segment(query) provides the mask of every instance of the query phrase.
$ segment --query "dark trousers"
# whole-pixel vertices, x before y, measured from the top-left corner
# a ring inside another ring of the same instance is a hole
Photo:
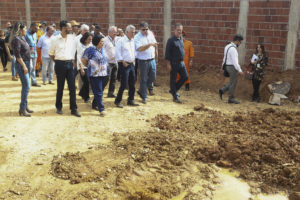
[[[5,50],[1,51],[3,50],[0,50],[0,54],[1,60],[3,67],[4,68],[6,68],[8,60],[8,56]]]
[[[224,92],[229,91],[229,100],[234,99],[235,88],[236,88],[238,77],[238,72],[234,67],[233,65],[228,65],[227,64],[226,69],[228,72],[230,77],[228,78],[230,78],[230,82],[224,86],[221,90]]]
[[[185,66],[183,61],[181,62],[171,62],[170,80],[170,87],[171,93],[174,99],[178,99],[177,92],[188,78],[188,74]],[[178,72],[180,76],[180,79],[177,81],[176,81]]]
[[[55,71],[57,78],[57,84],[56,103],[56,108],[61,110],[63,106],[62,103],[63,92],[64,88],[65,80],[67,79],[68,86],[69,90],[70,102],[70,108],[71,110],[75,110],[77,109],[76,98],[75,79],[75,74],[72,61],[64,61],[56,60],[55,63]]]
[[[89,99],[90,98],[89,93],[89,79],[87,73],[87,69],[84,69],[85,73],[83,77],[79,71],[79,73],[81,78],[83,82],[83,84],[79,92],[79,96],[81,96],[85,101]]]
[[[253,95],[252,99],[254,100],[259,98],[259,89],[261,82],[261,80],[255,79],[253,77],[252,81],[253,89],[254,93],[253,91]]]
[[[139,65],[138,60],[140,60],[136,58],[135,60],[135,64],[134,69],[135,67],[135,74],[136,80],[137,82],[138,73],[138,69]]]
[[[105,77],[90,77],[90,81],[92,90],[94,95],[94,98],[92,103],[92,107],[97,107],[99,111],[99,112],[104,111],[104,106],[102,98],[103,98],[103,85],[102,85],[105,79]]]
[[[104,89],[108,83],[109,81],[109,85],[108,92],[109,94],[113,94],[114,93],[117,79],[118,69],[118,65],[113,63],[109,63],[109,76],[106,76],[103,84],[103,91]]]
[[[128,101],[132,101],[134,100],[135,88],[135,72],[134,65],[132,64],[130,64],[126,67],[122,66],[124,65],[122,64],[119,65],[120,68],[119,68],[121,75],[121,83],[117,96],[115,100],[117,102],[121,102],[122,100],[123,93],[126,88],[127,84],[129,85],[129,93],[128,91],[129,96]]]

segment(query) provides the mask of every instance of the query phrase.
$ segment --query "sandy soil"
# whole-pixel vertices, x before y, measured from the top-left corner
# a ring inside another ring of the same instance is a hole
[[[168,77],[158,77],[159,87],[155,87],[155,96],[150,96],[148,104],[135,107],[116,108],[113,103],[113,99],[104,98],[107,113],[106,117],[100,117],[98,112],[91,109],[91,104],[87,104],[78,98],[77,102],[82,118],[70,116],[68,90],[64,91],[64,107],[62,116],[55,113],[55,99],[56,85],[47,85],[40,88],[32,87],[29,96],[29,105],[35,112],[31,118],[19,117],[17,113],[20,99],[20,82],[11,81],[9,72],[0,72],[0,114],[1,118],[0,149],[0,199],[169,199],[212,199],[219,180],[216,174],[218,170],[214,164],[239,170],[242,178],[248,181],[255,181],[259,184],[253,184],[253,192],[264,191],[273,192],[279,189],[291,192],[300,191],[299,186],[300,174],[299,170],[300,114],[299,105],[286,100],[280,108],[263,103],[253,103],[242,97],[241,105],[229,105],[216,94],[217,88],[223,84],[224,80],[215,83],[214,80],[207,82],[211,89],[213,84],[219,86],[209,90],[203,90],[203,85],[199,87],[199,77],[194,76],[195,84],[191,86],[192,90],[180,92],[184,104],[180,105],[173,103],[167,87]],[[136,94],[136,102],[141,101]]]

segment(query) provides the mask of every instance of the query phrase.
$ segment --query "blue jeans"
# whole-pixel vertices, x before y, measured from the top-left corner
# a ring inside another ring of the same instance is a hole
[[[181,62],[173,62],[171,60],[170,82],[170,87],[171,93],[174,99],[178,99],[177,92],[188,78],[188,74],[185,66],[183,61]],[[180,78],[176,83],[177,76],[178,72],[180,76]]]
[[[27,105],[27,100],[28,94],[30,90],[30,75],[29,77],[30,71],[30,61],[24,61],[25,64],[28,70],[28,73],[26,74],[24,74],[24,71],[22,66],[17,62],[16,63],[16,68],[18,75],[19,73],[20,80],[22,85],[21,96],[20,110],[22,110],[26,109]]]
[[[35,67],[36,69],[36,64],[37,58],[31,58],[30,63],[31,70],[30,74],[32,82],[32,84],[37,84],[36,77],[36,72]]]
[[[11,67],[12,75],[13,77],[16,76],[17,72],[16,71],[16,57],[13,55],[12,54]]]
[[[98,107],[99,112],[104,111],[104,106],[102,98],[103,96],[103,83],[105,79],[105,77],[89,77],[92,90],[94,95],[94,99],[92,103],[93,108],[94,107]]]
[[[132,101],[134,100],[135,88],[135,72],[134,65],[132,64],[130,64],[126,67],[124,67],[122,63],[119,65],[119,69],[121,74],[121,82],[120,86],[115,102],[121,102],[122,100],[123,93],[126,88],[127,84],[129,85],[129,93],[128,91],[129,96],[128,101]]]
[[[52,82],[53,78],[54,70],[54,63],[50,58],[42,57],[42,70],[43,82],[44,84],[47,80],[47,72],[49,76],[49,82]]]
[[[138,65],[140,69],[140,86],[139,91],[143,99],[147,99],[148,95],[147,93],[147,89],[153,89],[153,87],[152,85],[154,81],[156,78],[156,63],[155,59],[149,60],[140,60],[139,58],[138,63]]]

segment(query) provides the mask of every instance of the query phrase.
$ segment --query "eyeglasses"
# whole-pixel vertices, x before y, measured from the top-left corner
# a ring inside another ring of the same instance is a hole
[[[144,31],[147,31],[149,29],[147,28],[145,28],[140,30]]]

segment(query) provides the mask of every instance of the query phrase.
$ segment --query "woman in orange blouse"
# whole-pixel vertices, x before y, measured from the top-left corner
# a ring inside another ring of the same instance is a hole
[[[41,53],[41,49],[39,48],[37,48],[37,56],[36,71],[36,76],[39,77],[39,71],[41,71],[42,64]],[[42,25],[38,23],[38,26],[39,28],[36,34],[37,36],[37,43],[39,39],[39,38],[45,34],[42,28]]]
[[[192,66],[193,62],[192,60],[194,56],[194,50],[193,45],[191,41],[185,39],[186,34],[184,30],[183,33],[183,37],[184,47],[185,55],[184,62],[186,69],[188,73],[188,79],[185,83],[185,90],[188,91],[190,90],[190,69]],[[177,82],[180,78],[180,75],[178,73],[177,78]]]

